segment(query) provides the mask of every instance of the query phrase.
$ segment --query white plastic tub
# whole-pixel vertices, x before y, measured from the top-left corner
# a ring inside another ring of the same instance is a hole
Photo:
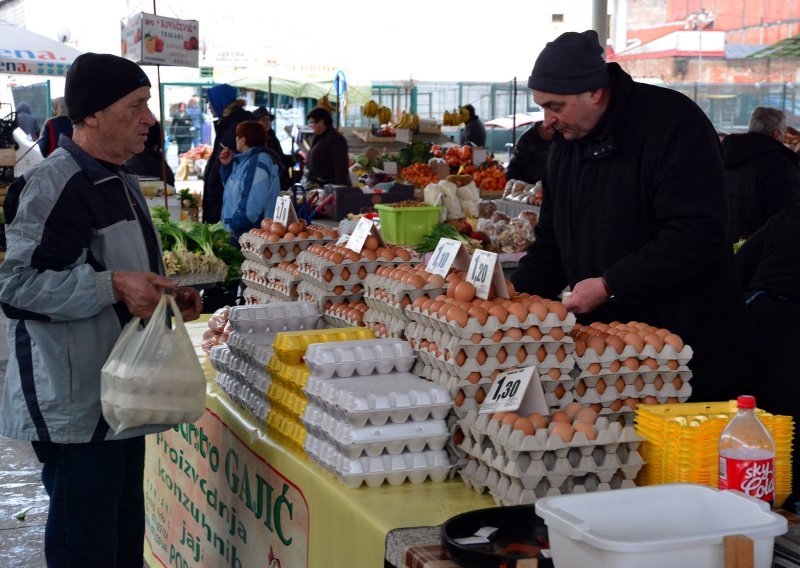
[[[742,534],[754,540],[755,568],[771,568],[774,538],[787,532],[787,519],[770,511],[767,504],[733,491],[721,491],[696,484],[668,484],[604,492],[546,497],[536,502],[536,512],[546,521],[555,567],[560,568],[590,566],[600,568],[629,568],[722,567],[724,563],[723,536]]]

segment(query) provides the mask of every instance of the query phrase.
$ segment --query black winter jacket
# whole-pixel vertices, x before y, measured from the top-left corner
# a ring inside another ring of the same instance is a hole
[[[692,381],[694,400],[726,400],[741,377],[737,363],[746,337],[739,330],[744,320],[743,294],[734,270],[732,249],[726,239],[727,219],[722,164],[716,132],[702,111],[689,99],[675,91],[635,82],[615,63],[608,65],[612,88],[609,106],[596,127],[583,139],[567,142],[558,132],[553,139],[543,187],[543,202],[534,241],[512,279],[517,290],[555,298],[563,288],[589,278],[603,276],[615,297],[594,312],[581,317],[581,321],[642,321],[677,332],[695,350],[690,366],[695,375]]]
[[[204,172],[204,185],[202,201],[203,221],[207,223],[215,223],[221,220],[221,215],[224,186],[220,176],[220,167],[219,156],[223,145],[236,153],[236,127],[241,121],[254,120],[252,113],[239,106],[229,114],[219,119],[215,125],[216,136],[212,153],[207,162]]]
[[[537,129],[542,122],[537,122],[524,132],[517,142],[506,172],[506,178],[534,184],[542,179],[545,170],[549,148],[549,142],[543,139]]]
[[[326,184],[351,185],[349,174],[349,168],[348,145],[346,139],[334,127],[328,127],[320,136],[314,136],[307,158],[308,180],[322,186]]]
[[[473,144],[478,147],[485,147],[486,143],[486,132],[485,127],[478,116],[475,116],[466,122],[464,127],[461,131],[460,136],[460,141],[461,145]]]
[[[752,235],[773,215],[780,210],[791,205],[800,205],[800,171],[798,171],[798,155],[779,142],[765,135],[758,133],[747,133],[727,136],[722,143],[722,151],[728,200],[730,241],[734,242]]]

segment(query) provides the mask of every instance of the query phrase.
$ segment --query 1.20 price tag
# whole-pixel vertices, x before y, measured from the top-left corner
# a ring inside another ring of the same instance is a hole
[[[361,253],[364,243],[373,230],[373,222],[365,217],[361,217],[347,242],[346,247],[347,248],[356,252],[357,253]]]
[[[548,411],[544,398],[544,394],[536,367],[532,366],[499,374],[494,382],[478,412],[482,414],[500,412],[510,412],[519,410],[525,414],[537,412],[547,415]]]
[[[488,251],[480,250],[475,250],[468,270],[467,279],[476,287],[476,296],[482,299],[487,299],[492,282],[497,261],[497,254]]]

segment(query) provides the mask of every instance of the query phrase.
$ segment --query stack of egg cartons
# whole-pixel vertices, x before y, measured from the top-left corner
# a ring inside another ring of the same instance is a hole
[[[721,402],[650,405],[639,405],[635,418],[637,433],[644,438],[640,451],[647,462],[636,481],[641,485],[649,485],[671,483],[697,483],[717,488],[719,463],[718,446],[721,433],[730,420],[737,412],[736,401]],[[791,416],[774,415],[757,409],[759,418],[770,432],[776,445],[775,468],[775,505],[779,507],[791,493],[792,479],[792,456],[794,424]]]
[[[692,348],[684,344],[680,337],[665,329],[660,329],[642,322],[630,322],[626,324],[612,322],[611,324],[594,323],[589,326],[576,325],[570,333],[574,339],[577,366],[574,398],[583,404],[594,405],[600,414],[632,424],[636,406],[641,402],[647,404],[657,404],[685,402],[691,394],[691,372],[687,366],[692,354]]]
[[[286,330],[308,330],[317,328],[322,317],[315,304],[304,302],[286,302],[281,304],[237,306],[230,309],[229,322],[233,329],[229,336],[227,345],[213,347],[210,355],[211,364],[218,373],[216,380],[222,389],[239,405],[249,410],[260,422],[264,422],[269,412],[269,405],[265,397],[271,382],[266,366],[272,354],[272,344],[277,333]]]
[[[409,264],[396,267],[379,267],[375,273],[368,275],[365,284],[366,291],[365,301],[369,308],[364,318],[368,326],[375,330],[378,337],[395,337],[404,339],[406,328],[411,319],[404,309],[420,296],[437,297],[445,292],[445,280],[440,276],[426,272],[424,263],[413,266]]]
[[[408,342],[390,338],[367,341],[354,341],[311,345],[306,354],[306,362],[311,372],[305,390],[309,403],[302,417],[309,433],[304,446],[308,456],[335,474],[347,487],[356,488],[365,483],[371,487],[377,487],[386,482],[395,485],[408,481],[418,483],[426,480],[443,481],[453,469],[445,447],[450,436],[445,419],[452,406],[452,399],[445,389],[408,372],[414,364],[415,356]]]
[[[411,254],[404,248],[391,245],[387,247],[377,247],[378,242],[375,237],[369,236],[361,252],[357,253],[343,246],[332,243],[311,246],[298,257],[298,267],[302,282],[297,286],[301,299],[317,302],[323,311],[328,311],[333,305],[347,302],[353,304],[359,303],[364,295],[364,282],[368,274],[374,273],[379,266],[394,266],[411,261]]]
[[[329,306],[323,313],[323,318],[327,323],[333,327],[344,327],[348,326],[367,327],[365,320],[365,315],[369,309],[367,304],[362,301],[352,303],[348,302]]]
[[[514,413],[479,414],[473,410],[460,422],[464,437],[461,447],[469,456],[466,466],[459,472],[466,485],[481,493],[488,490],[499,505],[530,504],[544,496],[632,487],[643,462],[637,450],[641,441],[632,427],[624,427],[619,423],[602,416],[598,417],[595,410],[572,401],[563,411],[557,411],[548,417],[533,413],[527,416]]]
[[[242,235],[239,240],[242,252],[246,259],[242,266],[242,280],[246,287],[244,294],[247,304],[288,301],[293,299],[290,288],[287,295],[279,286],[269,285],[274,278],[270,271],[272,267],[294,261],[298,255],[313,244],[336,240],[339,236],[338,230],[316,225],[307,225],[304,220],[295,221],[286,226],[280,223],[265,219],[260,228],[255,228]]]
[[[270,293],[287,301],[295,300],[298,296],[297,285],[300,281],[299,271],[296,261],[284,261],[270,267],[265,275],[266,286]]]
[[[309,376],[308,370],[303,361],[307,349],[310,344],[343,341],[374,339],[374,333],[369,329],[356,327],[278,333],[275,337],[273,345],[274,354],[270,358],[267,365],[272,380],[266,394],[271,409],[265,421],[270,430],[296,445],[302,446],[306,437],[306,430],[300,419],[307,405],[307,401],[303,389]]]

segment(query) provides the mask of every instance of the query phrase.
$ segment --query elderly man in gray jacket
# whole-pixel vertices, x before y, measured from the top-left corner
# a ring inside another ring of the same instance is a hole
[[[74,130],[73,139],[61,136],[59,148],[27,175],[16,214],[7,231],[7,255],[0,269],[0,302],[7,317],[11,351],[0,413],[0,435],[30,441],[43,464],[42,479],[51,501],[45,533],[45,553],[48,567],[75,566],[142,567],[144,523],[143,483],[145,434],[166,430],[172,425],[154,425],[113,434],[101,413],[100,372],[123,327],[133,316],[150,317],[162,295],[176,284],[164,276],[158,239],[136,177],[125,173],[120,164],[141,150],[154,119],[148,107],[151,83],[138,65],[113,55],[86,53],[76,59],[66,77],[65,99]],[[176,298],[186,320],[198,317],[202,306],[196,289],[177,289]]]

